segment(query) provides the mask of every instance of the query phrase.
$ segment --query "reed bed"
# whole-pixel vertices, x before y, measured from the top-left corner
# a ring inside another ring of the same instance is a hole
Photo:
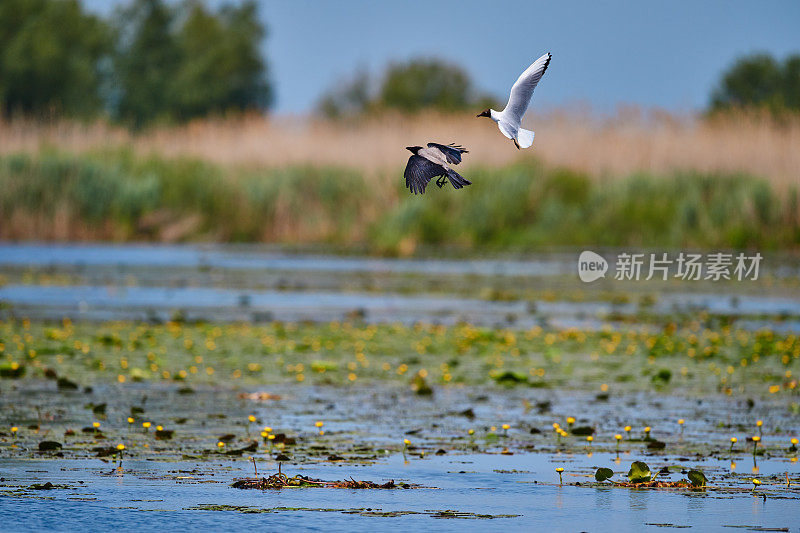
[[[0,239],[152,241],[272,242],[292,244],[323,244],[366,249],[375,253],[411,255],[422,246],[449,246],[465,250],[526,250],[539,247],[586,245],[672,247],[797,249],[800,242],[800,213],[797,187],[781,188],[764,179],[743,173],[676,171],[666,174],[638,172],[622,177],[591,177],[586,173],[547,165],[529,155],[505,166],[471,166],[465,173],[474,184],[462,192],[430,186],[426,196],[411,196],[402,184],[402,162],[391,170],[369,172],[346,166],[299,164],[272,166],[214,163],[190,157],[141,156],[128,149],[75,153],[48,150],[0,156]]]
[[[359,170],[370,180],[393,182],[407,155],[403,147],[428,141],[457,142],[471,150],[463,165],[465,170],[475,166],[501,168],[533,154],[548,166],[569,168],[595,178],[623,178],[637,172],[661,175],[684,171],[708,173],[746,173],[764,178],[781,190],[800,183],[800,117],[792,116],[777,119],[769,115],[739,113],[710,118],[628,108],[607,116],[572,109],[530,115],[526,123],[538,133],[532,151],[518,152],[488,120],[471,117],[386,115],[333,123],[309,117],[249,117],[209,119],[182,126],[165,126],[134,133],[101,121],[92,123],[11,121],[0,123],[0,154],[35,153],[44,147],[75,153],[125,148],[141,156],[154,154],[164,158],[189,157],[225,166],[278,167],[301,165],[347,167]]]

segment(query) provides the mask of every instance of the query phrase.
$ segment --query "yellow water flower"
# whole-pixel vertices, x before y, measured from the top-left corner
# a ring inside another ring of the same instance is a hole
[[[252,423],[256,422],[256,417],[253,415],[249,415],[248,417],[248,421]]]
[[[161,431],[163,431],[163,426],[159,425],[157,425],[156,428],[156,430],[160,432]]]
[[[129,424],[133,424],[135,421],[136,420],[132,417],[128,417],[127,420],[127,421]]]
[[[100,422],[93,422],[93,424],[92,424],[94,429],[98,429],[100,426],[101,425]]]
[[[116,446],[116,447],[117,450],[121,451],[125,450],[125,445],[121,443]]]
[[[409,439],[404,439],[404,441],[403,441],[405,446],[411,445],[409,444],[411,443]]]
[[[225,443],[221,441],[220,440],[217,444],[218,448],[222,449],[225,445]]]
[[[473,435],[474,433],[474,429],[469,429],[468,432],[469,435]]]
[[[622,435],[620,434],[617,434],[613,437],[618,441],[622,439]]]
[[[502,427],[502,429],[508,431],[506,430],[510,429],[510,425],[508,424],[504,424],[500,427]]]
[[[315,421],[315,426],[318,428],[320,428],[325,424],[321,421],[317,421],[316,423]]]

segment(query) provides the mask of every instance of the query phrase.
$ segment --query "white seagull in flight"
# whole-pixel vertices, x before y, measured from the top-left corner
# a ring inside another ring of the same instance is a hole
[[[513,141],[517,148],[529,148],[533,143],[535,132],[521,128],[522,119],[527,109],[535,88],[547,69],[552,56],[549,52],[539,58],[522,73],[512,87],[508,102],[504,110],[499,112],[492,109],[487,109],[481,112],[477,117],[488,117],[497,123],[502,134]]]

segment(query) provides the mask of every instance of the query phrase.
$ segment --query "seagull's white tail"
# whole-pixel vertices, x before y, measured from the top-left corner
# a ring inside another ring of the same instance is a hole
[[[533,143],[534,139],[534,132],[532,131],[520,128],[517,135],[517,142],[521,148],[526,148],[530,147]]]

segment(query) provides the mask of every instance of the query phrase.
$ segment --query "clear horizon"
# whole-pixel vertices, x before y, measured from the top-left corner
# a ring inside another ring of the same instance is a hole
[[[322,94],[363,67],[378,76],[388,64],[416,57],[436,57],[458,64],[468,71],[478,89],[504,100],[514,79],[541,54],[550,50],[554,59],[534,98],[531,109],[544,111],[563,106],[582,105],[603,113],[622,105],[662,108],[674,112],[691,112],[704,108],[722,72],[742,55],[765,51],[781,59],[790,53],[800,53],[800,3],[787,1],[764,4],[718,0],[704,2],[634,3],[615,0],[601,4],[585,1],[551,4],[517,1],[508,3],[514,12],[496,12],[497,5],[473,0],[388,4],[354,0],[343,3],[315,2],[311,0],[259,0],[260,16],[269,30],[263,46],[276,96],[273,112],[302,114],[313,110]],[[82,0],[89,9],[107,16],[124,0]],[[215,8],[225,2],[212,0],[206,3]]]

